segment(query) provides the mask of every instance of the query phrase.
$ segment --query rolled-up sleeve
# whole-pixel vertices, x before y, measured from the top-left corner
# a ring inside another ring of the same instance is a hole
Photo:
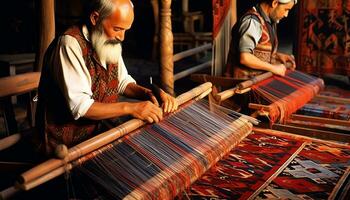
[[[253,51],[257,45],[262,35],[262,28],[260,22],[253,17],[249,15],[242,19],[241,25],[239,29],[240,40],[239,43],[239,51],[242,52],[246,52],[253,53]]]
[[[56,50],[55,63],[59,66],[55,66],[55,71],[54,73],[58,83],[66,99],[70,109],[73,116],[76,120],[85,115],[90,107],[94,102],[92,97],[91,84],[91,78],[82,55],[82,51],[77,40],[74,37],[66,35],[61,37],[60,42]]]
[[[118,90],[117,90],[119,94],[123,94],[126,88],[129,83],[135,83],[136,81],[129,75],[122,57],[121,55],[118,64],[118,79],[119,81]]]

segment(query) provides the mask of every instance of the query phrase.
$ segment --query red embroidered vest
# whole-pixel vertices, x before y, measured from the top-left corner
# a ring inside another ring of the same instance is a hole
[[[40,84],[39,85],[39,99],[36,120],[39,136],[41,143],[45,142],[44,152],[51,153],[58,144],[64,144],[70,147],[79,143],[97,134],[99,121],[91,120],[82,117],[77,120],[74,119],[68,106],[68,104],[57,84],[52,77],[50,70],[52,63],[47,62],[45,58]],[[119,82],[117,78],[118,74],[118,64],[109,64],[106,69],[101,65],[96,53],[93,49],[90,42],[86,40],[83,35],[81,27],[76,26],[67,30],[63,35],[69,35],[76,38],[82,50],[83,58],[91,76],[92,85],[91,89],[93,94],[92,97],[96,102],[109,103],[118,101],[118,95],[117,90]],[[57,39],[55,39],[48,49],[45,56],[52,56],[52,54],[57,45]]]
[[[239,58],[238,41],[238,31],[239,27],[234,27],[232,33],[232,39],[225,72],[225,76],[229,77],[233,77],[237,79],[245,79],[243,80],[249,79],[264,72],[264,71],[253,69],[240,64]],[[259,21],[262,26],[262,35],[256,47],[253,51],[253,54],[260,59],[266,62],[270,63],[274,63],[277,51],[278,42],[276,33],[272,33],[274,40],[274,46],[272,43],[270,35],[268,26],[264,19],[259,13],[259,12],[252,7],[242,18],[248,15],[253,15],[257,17]]]

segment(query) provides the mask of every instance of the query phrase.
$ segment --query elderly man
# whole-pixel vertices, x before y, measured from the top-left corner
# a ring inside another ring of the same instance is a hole
[[[89,0],[85,10],[85,21],[80,25],[71,27],[60,36],[55,39],[47,50],[44,61],[44,66],[39,87],[39,99],[36,120],[41,148],[47,153],[51,153],[58,144],[64,144],[69,147],[88,139],[99,132],[100,120],[129,115],[151,123],[160,121],[164,112],[172,112],[177,109],[177,102],[173,97],[161,90],[160,95],[162,105],[161,109],[152,91],[136,84],[134,79],[128,74],[121,55],[121,43],[124,39],[125,33],[132,25],[134,18],[133,6],[131,0]],[[138,102],[118,102],[118,94],[142,100]]]
[[[276,30],[276,25],[282,18],[287,17],[289,12],[297,2],[297,0],[258,0],[258,4],[247,12],[233,28],[232,31],[232,40],[230,45],[230,49],[227,62],[225,76],[233,77],[239,79],[249,79],[266,71],[269,71],[278,75],[284,76],[287,62],[291,62],[291,68],[295,68],[294,56],[277,52],[278,42]]]

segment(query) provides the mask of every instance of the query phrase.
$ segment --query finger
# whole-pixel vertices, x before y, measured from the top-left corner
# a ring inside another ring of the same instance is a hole
[[[163,108],[165,113],[168,113],[169,107],[169,101],[167,100],[165,100],[163,104]]]
[[[177,101],[176,100],[175,98],[174,100],[174,107],[173,111],[176,111],[178,109],[178,105],[179,106]]]
[[[158,121],[162,120],[163,116],[163,112],[161,108],[157,107],[155,109],[151,111],[152,115],[157,117]]]
[[[172,98],[170,98],[169,101],[169,107],[168,111],[169,113],[173,111],[174,107],[173,109],[174,106],[174,102]]]
[[[296,68],[296,64],[293,60],[293,66],[292,64],[293,70]]]
[[[160,116],[158,112],[158,114],[154,113],[151,113],[150,115],[155,123],[157,123],[162,120],[162,116],[161,115]]]
[[[154,121],[152,117],[147,117],[146,120],[148,123],[153,123],[153,121]]]
[[[172,106],[170,112],[174,112],[177,108],[177,103],[175,99],[176,98],[172,98],[171,100]]]
[[[172,99],[170,98],[169,97],[168,104],[168,113],[170,113],[173,109],[173,105],[174,107]]]
[[[153,114],[150,115],[153,120],[153,122],[158,123],[160,121],[157,115]]]
[[[151,95],[151,102],[157,106],[158,107],[159,107],[159,103],[154,95]]]
[[[175,98],[174,101],[174,110],[172,111],[176,111],[177,110],[179,105],[177,101],[176,100]]]

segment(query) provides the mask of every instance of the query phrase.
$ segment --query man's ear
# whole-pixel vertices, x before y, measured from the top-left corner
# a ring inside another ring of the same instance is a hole
[[[99,17],[99,13],[95,11],[93,11],[90,15],[90,21],[93,26],[95,26],[97,23]]]
[[[272,8],[276,8],[277,7],[279,3],[278,0],[273,0],[272,2],[272,6],[271,4]]]

